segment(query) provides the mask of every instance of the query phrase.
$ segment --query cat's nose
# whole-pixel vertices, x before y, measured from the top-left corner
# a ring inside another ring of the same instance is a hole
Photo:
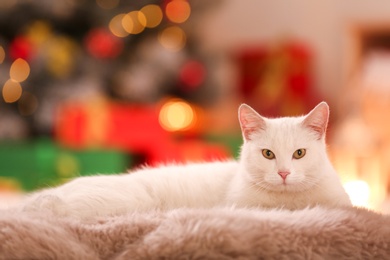
[[[281,177],[284,181],[290,173],[291,172],[285,171],[279,171],[278,173]]]

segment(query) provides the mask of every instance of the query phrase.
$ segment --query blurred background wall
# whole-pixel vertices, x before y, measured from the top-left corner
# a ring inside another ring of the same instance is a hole
[[[7,191],[28,191],[61,183],[76,176],[98,173],[119,173],[145,163],[153,165],[169,161],[203,161],[238,157],[241,138],[237,116],[237,108],[240,103],[247,103],[266,116],[290,116],[306,113],[320,101],[325,100],[331,105],[331,119],[328,134],[329,154],[355,204],[385,210],[389,186],[390,128],[389,120],[390,58],[390,3],[384,0],[366,1],[319,1],[299,0],[292,2],[281,1],[183,0],[147,0],[137,1],[111,0],[60,0],[56,1],[2,0],[0,4],[0,85],[2,89],[0,105],[0,189]]]

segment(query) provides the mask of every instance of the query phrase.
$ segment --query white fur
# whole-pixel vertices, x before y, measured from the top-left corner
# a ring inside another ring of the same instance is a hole
[[[319,204],[332,207],[350,205],[350,201],[341,184],[326,154],[325,133],[329,112],[326,103],[320,103],[308,116],[286,118],[270,119],[262,117],[245,104],[240,109],[240,120],[244,141],[239,161],[204,163],[181,165],[170,165],[153,168],[138,169],[129,174],[102,176],[79,177],[68,183],[58,187],[41,191],[30,196],[23,205],[23,210],[49,210],[56,214],[72,216],[86,219],[97,216],[120,214],[130,211],[165,210],[184,207],[199,208],[209,208],[219,206],[252,207],[298,209]],[[300,159],[291,158],[296,149],[306,149],[306,155]],[[262,155],[262,149],[270,149],[275,155],[275,159],[269,160]],[[287,171],[291,173],[284,180],[278,175],[278,171]]]

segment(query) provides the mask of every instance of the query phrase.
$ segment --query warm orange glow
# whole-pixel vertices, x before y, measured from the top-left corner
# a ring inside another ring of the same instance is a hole
[[[124,16],[122,20],[122,25],[125,31],[129,33],[130,34],[138,34],[144,31],[146,23],[146,19],[145,15],[141,12],[139,11],[131,11]]]
[[[184,32],[180,27],[176,26],[172,26],[163,30],[159,35],[158,39],[161,45],[167,49],[173,51],[180,51],[185,46],[186,42],[186,36]]]
[[[5,57],[5,52],[3,47],[1,45],[0,47],[0,63],[1,65],[4,61]]]
[[[74,62],[75,52],[77,51],[77,47],[73,40],[62,36],[52,39],[46,51],[47,55],[47,65],[50,72],[54,75],[58,77],[66,77],[71,73],[74,66]]]
[[[191,9],[189,3],[185,0],[173,0],[166,5],[166,15],[169,20],[176,23],[182,23],[186,21],[189,17],[191,12]]]
[[[370,192],[370,188],[366,181],[359,180],[355,180],[353,181],[349,181],[344,184],[344,188],[347,193],[349,196],[353,205],[356,206],[369,207]]]
[[[121,21],[123,29],[128,33],[132,33],[133,32],[134,24],[132,17],[128,14],[126,14],[122,17],[122,21]]]
[[[165,103],[162,107],[159,114],[159,121],[161,125],[165,130],[170,131],[182,131],[188,129],[195,124],[196,118],[194,110],[188,103],[182,100],[178,99],[174,99]]]
[[[151,4],[143,7],[140,11],[142,13],[143,13],[146,19],[146,22],[145,27],[149,28],[153,28],[158,26],[161,22],[163,17],[163,14],[161,8],[157,5]]]
[[[127,14],[119,14],[112,18],[109,24],[109,28],[112,34],[113,34],[118,37],[125,37],[129,35],[129,33],[123,28],[122,21],[124,17]]]
[[[380,209],[383,202],[386,198],[387,194],[387,175],[383,173],[383,166],[380,153],[374,150],[372,146],[365,144],[364,138],[368,139],[369,134],[363,131],[364,135],[362,136],[354,136],[359,129],[355,124],[355,128],[351,130],[352,132],[344,132],[343,128],[339,128],[337,134],[345,136],[337,142],[334,142],[330,153],[332,157],[332,162],[335,168],[338,173],[346,191],[350,197],[353,204],[375,209]],[[358,142],[356,145],[352,146],[350,141],[346,142],[345,139],[347,135],[348,138],[353,137],[353,142]],[[364,156],[359,152],[364,152]],[[348,126],[345,130],[349,130]]]
[[[12,63],[10,70],[10,78],[15,81],[20,82],[22,82],[27,79],[30,73],[30,67],[28,63],[23,59],[19,58]]]
[[[9,79],[10,80],[6,81],[3,87],[2,92],[3,98],[6,103],[12,103],[17,101],[21,96],[22,92],[22,88],[19,82]]]
[[[26,35],[31,43],[37,46],[41,45],[46,41],[52,36],[52,30],[50,24],[44,21],[42,21],[38,20],[38,21],[33,22],[27,29]]]

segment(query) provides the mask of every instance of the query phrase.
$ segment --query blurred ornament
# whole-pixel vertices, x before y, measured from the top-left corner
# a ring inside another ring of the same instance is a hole
[[[51,75],[61,78],[67,77],[71,73],[74,68],[75,64],[75,59],[73,58],[77,56],[77,44],[71,39],[64,36],[58,36],[53,38],[49,41],[47,46],[46,53],[47,57],[46,62],[48,70],[53,74]]]
[[[87,35],[84,40],[85,45],[89,53],[94,57],[104,59],[108,59],[117,57],[121,53],[123,49],[123,42],[111,33],[107,29],[101,28],[97,28],[90,31]]]
[[[178,23],[182,23],[186,21],[190,16],[191,12],[191,8],[189,3],[185,0],[173,0],[169,2],[168,2],[166,6],[165,11],[167,17],[171,22]]]
[[[29,39],[27,37],[23,36],[18,36],[11,42],[9,50],[11,59],[15,60],[19,58],[21,58],[25,60],[30,60],[33,54],[33,46]]]
[[[206,70],[203,64],[197,61],[192,60],[185,63],[180,72],[180,80],[184,85],[185,90],[191,91],[197,88],[205,81],[206,75]]]
[[[38,20],[33,22],[27,27],[27,28],[25,36],[27,37],[30,43],[34,45],[35,48],[38,48],[46,42],[51,36],[52,38],[52,30],[50,25],[47,21]]]

